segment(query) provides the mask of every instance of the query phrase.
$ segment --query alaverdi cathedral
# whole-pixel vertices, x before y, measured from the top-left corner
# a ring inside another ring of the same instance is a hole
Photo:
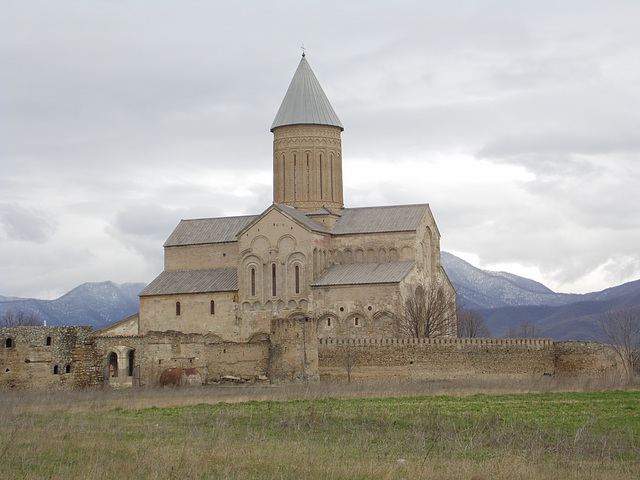
[[[269,336],[271,318],[313,317],[317,319],[318,336],[394,337],[396,320],[402,313],[405,296],[419,284],[426,286],[436,284],[456,295],[440,263],[440,235],[428,204],[356,208],[344,208],[341,135],[343,126],[303,55],[273,123],[273,204],[259,215],[182,220],[164,244],[165,258],[164,271],[141,292],[139,317],[132,319],[139,333],[174,330],[186,333],[214,334],[227,341],[246,342],[257,336]],[[451,311],[446,336],[456,336],[455,311]]]
[[[178,381],[216,382],[225,376],[250,380],[291,381],[335,380],[378,381],[420,381],[436,379],[495,377],[519,378],[552,374],[609,374],[617,369],[615,359],[604,345],[586,342],[554,342],[549,339],[500,339],[456,338],[455,305],[443,311],[438,329],[426,339],[400,333],[397,325],[405,317],[405,303],[419,287],[433,291],[440,289],[452,300],[456,294],[440,263],[440,235],[428,204],[354,208],[344,208],[341,137],[343,126],[303,55],[273,123],[273,204],[259,215],[182,220],[164,243],[164,270],[140,294],[140,313],[94,332],[90,327],[28,327],[0,328],[0,388],[156,385],[164,372],[179,373]]]

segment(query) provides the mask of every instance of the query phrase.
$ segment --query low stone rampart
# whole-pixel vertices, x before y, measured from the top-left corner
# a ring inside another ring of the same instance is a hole
[[[556,358],[556,373],[568,375],[578,375],[585,374],[602,375],[614,373],[623,374],[622,366],[619,362],[614,351],[609,345],[596,342],[575,341],[555,342]]]
[[[349,372],[352,381],[420,381],[446,379],[503,377],[510,378],[519,378],[558,374],[603,374],[615,368],[605,346],[591,342],[565,342],[558,344],[549,339],[489,338],[436,338],[430,339],[394,338],[320,338],[318,351],[320,379],[326,381],[345,381]]]

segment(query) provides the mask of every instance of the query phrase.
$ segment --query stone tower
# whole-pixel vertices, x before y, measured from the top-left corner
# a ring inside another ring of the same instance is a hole
[[[270,130],[274,133],[273,159],[274,163],[274,203],[290,205],[306,213],[325,207],[333,211],[342,209],[344,205],[343,195],[341,135],[343,127],[303,54],[300,62]]]
[[[298,317],[294,318],[273,318],[271,321],[269,369],[268,373],[271,381],[276,383],[283,382],[313,382],[319,380],[318,368],[319,364],[318,349],[317,324],[315,318],[307,317]]]

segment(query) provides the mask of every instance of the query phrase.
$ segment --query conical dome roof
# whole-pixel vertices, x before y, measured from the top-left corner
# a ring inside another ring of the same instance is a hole
[[[304,55],[301,60],[272,125],[271,131],[280,126],[302,124],[329,125],[338,127],[343,130],[343,126],[328,100],[321,86],[310,67]]]

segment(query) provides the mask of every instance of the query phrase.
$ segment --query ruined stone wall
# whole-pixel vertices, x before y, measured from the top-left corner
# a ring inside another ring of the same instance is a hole
[[[96,337],[102,363],[107,366],[109,353],[134,349],[134,364],[140,367],[140,381],[142,385],[153,386],[158,384],[161,373],[170,367],[197,368],[201,373],[204,381],[218,381],[222,376],[229,375],[253,379],[261,375],[266,375],[270,343],[265,337],[250,343],[223,342],[220,337],[212,334],[185,334],[174,331],[166,332],[149,332],[146,336],[128,337]],[[132,378],[128,377],[125,370],[113,383],[118,384],[131,383]]]
[[[310,317],[300,317],[298,318],[283,318],[273,319],[271,323],[269,367],[268,377],[272,382],[301,381],[318,381],[318,343],[316,323],[315,319]]]
[[[50,327],[36,326],[0,328],[0,388],[45,388],[52,389],[81,387],[95,385],[99,380],[94,359],[95,355],[91,327],[73,326]]]

